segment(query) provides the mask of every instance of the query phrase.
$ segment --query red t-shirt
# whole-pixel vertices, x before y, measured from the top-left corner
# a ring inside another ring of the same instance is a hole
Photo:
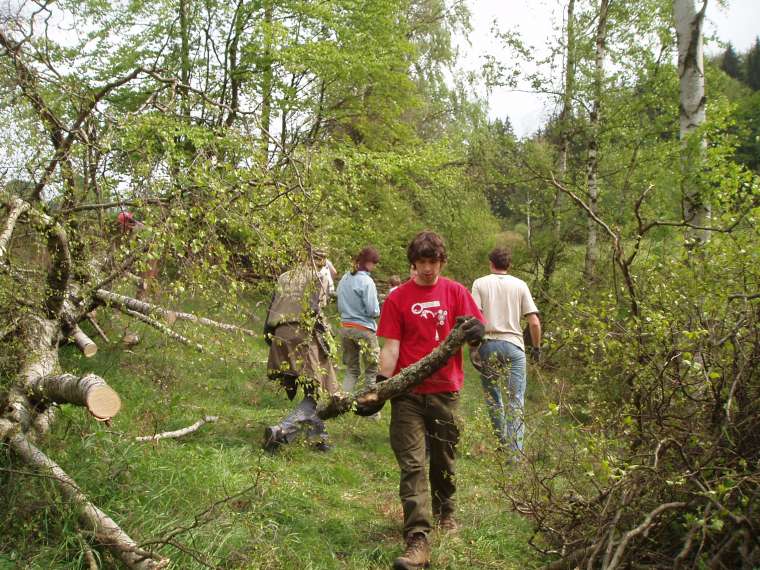
[[[383,304],[377,335],[386,338],[400,340],[399,357],[393,374],[425,357],[444,341],[450,330],[454,328],[457,316],[472,315],[483,321],[485,320],[476,305],[469,291],[462,285],[447,278],[440,277],[434,286],[421,286],[410,280],[391,292]],[[411,391],[415,393],[424,394],[459,391],[463,385],[464,375],[462,365],[462,354],[459,350],[444,366]]]

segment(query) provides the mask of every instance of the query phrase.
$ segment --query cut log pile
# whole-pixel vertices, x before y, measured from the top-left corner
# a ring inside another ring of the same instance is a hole
[[[77,511],[84,534],[94,539],[94,546],[104,547],[127,567],[140,570],[154,570],[167,567],[169,558],[143,548],[110,517],[90,501],[86,494],[68,474],[36,445],[35,440],[49,429],[59,405],[73,405],[85,407],[95,420],[107,422],[117,415],[122,405],[119,395],[104,379],[94,374],[79,376],[62,372],[58,358],[58,344],[68,339],[89,359],[97,353],[97,344],[80,328],[79,323],[86,319],[107,343],[107,337],[96,321],[93,313],[99,306],[116,309],[151,326],[169,337],[203,352],[203,347],[170,328],[175,321],[180,320],[213,327],[227,332],[256,336],[249,329],[186,313],[174,311],[108,291],[101,286],[128,275],[129,269],[138,256],[129,257],[118,266],[118,270],[103,278],[99,267],[91,265],[87,283],[72,270],[72,258],[67,231],[63,225],[31,204],[17,197],[0,197],[0,213],[5,210],[7,215],[0,226],[0,270],[10,274],[13,235],[17,224],[24,224],[46,237],[48,246],[47,286],[44,299],[38,306],[26,300],[24,316],[15,318],[0,329],[0,342],[10,339],[21,344],[23,354],[15,380],[0,403],[0,444],[5,444],[15,456],[41,475],[54,482],[63,498]],[[208,416],[188,428],[142,437],[137,441],[153,441],[189,435],[206,423],[216,421],[216,417]]]

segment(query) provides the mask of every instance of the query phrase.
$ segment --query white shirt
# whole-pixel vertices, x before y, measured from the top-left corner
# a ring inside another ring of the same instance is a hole
[[[521,317],[538,311],[527,285],[524,281],[511,275],[494,273],[475,280],[472,287],[472,296],[486,319],[486,339],[504,340],[516,345],[525,350],[520,320]]]

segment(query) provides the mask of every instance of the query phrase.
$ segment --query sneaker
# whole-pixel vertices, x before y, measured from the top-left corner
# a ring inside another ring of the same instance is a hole
[[[262,446],[265,451],[273,453],[283,444],[281,429],[279,426],[267,426],[264,431],[263,445]]]
[[[438,522],[438,527],[443,531],[447,533],[454,533],[459,530],[459,526],[456,520],[452,514],[448,514],[441,517]]]
[[[324,453],[326,453],[332,450],[332,445],[324,441],[321,441],[314,444],[313,447],[315,450]]]
[[[429,543],[424,533],[415,533],[407,539],[406,549],[403,555],[394,560],[393,565],[393,570],[411,570],[430,567],[430,556],[431,552]]]

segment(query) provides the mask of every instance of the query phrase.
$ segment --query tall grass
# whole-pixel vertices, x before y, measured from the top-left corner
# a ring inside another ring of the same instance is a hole
[[[200,354],[163,337],[142,325],[103,314],[100,318],[112,344],[100,343],[99,354],[87,361],[67,346],[61,352],[65,369],[100,374],[122,395],[123,409],[110,425],[95,423],[81,408],[63,407],[52,432],[40,445],[72,475],[89,497],[136,539],[172,558],[174,568],[327,569],[386,569],[401,549],[401,507],[397,496],[398,470],[388,443],[388,410],[378,422],[348,414],[328,423],[334,450],[322,454],[303,444],[293,444],[272,456],[260,450],[263,427],[283,417],[292,405],[281,391],[265,378],[266,346],[258,340],[245,337],[222,340],[224,333],[176,326],[208,346],[213,354]],[[531,524],[509,510],[500,490],[509,478],[519,476],[519,469],[505,466],[493,445],[477,374],[468,367],[462,406],[464,430],[458,467],[460,533],[450,536],[433,534],[433,561],[435,568],[530,568],[540,563],[528,545]],[[75,515],[44,478],[28,476],[23,465],[7,458],[8,469],[0,472],[5,506],[0,513],[0,568],[86,568],[83,551],[88,538],[79,531]],[[184,427],[206,415],[216,415],[221,419],[180,440],[136,443],[134,437]],[[128,350],[116,341],[127,327],[139,334],[142,342]],[[105,551],[96,551],[104,567],[117,566]]]

